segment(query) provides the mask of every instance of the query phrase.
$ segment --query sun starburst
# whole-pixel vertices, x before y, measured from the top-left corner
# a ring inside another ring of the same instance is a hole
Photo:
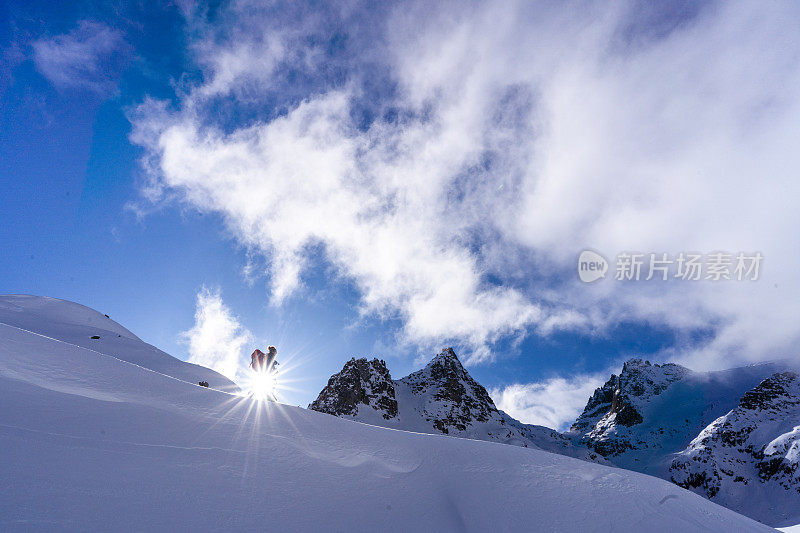
[[[243,386],[244,391],[250,396],[259,400],[267,400],[276,401],[279,388],[279,372],[272,370],[267,371],[261,371],[251,372]]]

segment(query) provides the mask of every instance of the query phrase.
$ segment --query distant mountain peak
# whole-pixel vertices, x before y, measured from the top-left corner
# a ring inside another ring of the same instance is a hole
[[[651,397],[659,395],[674,383],[683,379],[693,372],[687,368],[674,363],[654,364],[639,358],[631,358],[625,362],[619,375],[613,374],[603,386],[597,389],[589,400],[583,412],[572,426],[571,431],[583,433],[600,426],[606,433],[611,425],[631,427],[644,421],[641,411],[642,405],[647,403]],[[604,452],[610,453],[620,449],[616,446]]]
[[[776,508],[759,505],[759,502],[783,502],[783,520],[791,518],[796,521],[796,509],[800,508],[800,417],[800,380],[796,371],[783,371],[772,375],[744,394],[736,407],[707,426],[670,464],[671,480],[682,487],[695,491],[726,506],[760,520],[774,523],[778,514]]]
[[[498,410],[485,388],[473,378],[463,366],[453,348],[446,348],[432,358],[425,367],[399,380],[392,380],[382,360],[350,359],[339,373],[333,375],[317,399],[308,408],[337,416],[388,427],[428,433],[437,433],[542,449],[591,461],[606,462],[602,458],[582,447],[575,446],[572,440],[551,429],[522,423]]]
[[[457,355],[452,347],[449,347],[444,349],[433,358],[429,363],[429,365],[434,364],[455,364],[463,368]]]
[[[397,416],[397,403],[394,385],[389,372],[384,361],[374,358],[370,361],[365,358],[350,358],[339,373],[333,375],[326,386],[320,393],[317,399],[309,405],[310,409],[339,416],[357,416],[362,405],[381,413],[382,417],[388,420]]]
[[[709,372],[696,372],[677,364],[653,364],[644,359],[634,358],[625,362],[619,374],[612,374],[607,382],[596,390],[570,430],[570,436],[618,466],[662,477],[726,506],[772,525],[797,523],[800,506],[800,378],[788,362],[774,362]]]
[[[453,348],[446,348],[431,359],[426,366],[416,373],[428,373],[436,376],[437,380],[448,376],[466,379],[470,381],[474,381],[460,361]]]
[[[470,374],[466,371],[452,348],[448,348],[439,353],[422,369],[400,380],[401,383],[409,387],[414,394],[427,396],[425,405],[420,412],[441,432],[448,433],[452,430],[464,431],[474,422],[485,422],[498,412],[493,401],[484,387],[472,378]]]
[[[638,375],[645,375],[653,380],[657,380],[668,383],[684,377],[693,371],[683,366],[675,363],[652,364],[649,360],[637,358],[631,358],[624,362],[620,378],[632,377]]]

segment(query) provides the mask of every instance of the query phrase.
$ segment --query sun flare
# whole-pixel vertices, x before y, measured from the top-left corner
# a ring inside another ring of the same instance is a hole
[[[275,400],[278,387],[278,377],[276,373],[272,372],[253,372],[251,377],[245,388],[252,397],[262,400]]]

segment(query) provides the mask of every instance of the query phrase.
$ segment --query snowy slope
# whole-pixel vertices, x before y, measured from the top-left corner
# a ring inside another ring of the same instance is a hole
[[[682,486],[694,490],[719,503],[767,523],[775,525],[791,525],[800,522],[800,378],[795,372],[782,372],[772,376],[744,395],[736,408],[714,421],[697,436],[684,451],[673,460],[670,470],[673,481]]]
[[[447,348],[437,355],[422,369],[399,380],[392,380],[384,361],[353,358],[345,364],[341,372],[333,375],[316,400],[309,405],[310,409],[361,422],[392,428],[423,433],[435,433],[546,450],[582,459],[607,464],[606,460],[592,451],[574,444],[571,439],[549,428],[521,423],[497,408],[485,389],[468,374],[452,348]]]
[[[764,526],[662,480],[536,450],[444,436],[416,434],[351,422],[316,412],[268,402],[263,403],[195,385],[127,361],[141,357],[141,353],[126,354],[119,345],[113,357],[54,336],[60,325],[27,323],[28,327],[0,325],[0,530],[141,531],[212,530],[349,531],[771,531]],[[91,324],[71,324],[89,329],[96,326],[93,315]],[[25,330],[49,331],[45,337]]]
[[[23,295],[0,295],[0,323],[27,331],[100,352],[194,384],[204,380],[213,388],[230,392],[238,392],[238,387],[227,378],[205,367],[181,361],[142,341],[132,333],[106,316],[82,305],[53,298]]]

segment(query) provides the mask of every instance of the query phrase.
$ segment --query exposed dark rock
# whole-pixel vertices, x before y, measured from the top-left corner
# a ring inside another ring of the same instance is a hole
[[[316,400],[309,405],[310,409],[338,416],[346,415],[353,416],[358,414],[359,405],[369,406],[381,412],[383,418],[390,419],[397,416],[397,403],[394,385],[384,361],[376,359],[369,361],[365,358],[358,359],[354,358],[347,362],[341,372],[333,375],[329,380],[327,385],[321,392]]]
[[[407,385],[415,395],[428,395],[434,401],[425,407],[425,413],[440,432],[447,433],[454,428],[463,432],[474,422],[485,422],[498,411],[493,401],[483,386],[476,382],[463,367],[452,348],[448,348],[435,357],[425,368],[404,378],[399,382]]]
[[[797,373],[789,371],[776,374],[765,380],[755,388],[747,392],[740,401],[739,406],[745,409],[764,409],[768,408],[777,409],[781,408],[786,402],[794,402],[797,400],[791,397],[787,390],[787,385],[797,377]],[[789,396],[785,402],[777,401],[782,397],[786,397]]]

